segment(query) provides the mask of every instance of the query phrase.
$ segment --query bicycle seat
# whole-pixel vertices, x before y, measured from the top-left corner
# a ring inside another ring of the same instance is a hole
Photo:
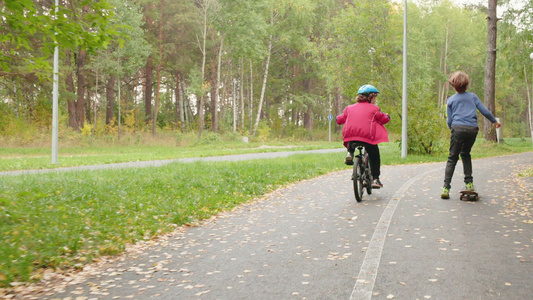
[[[365,145],[366,143],[358,141],[350,141],[348,145],[349,147],[353,149],[361,147],[365,147]]]

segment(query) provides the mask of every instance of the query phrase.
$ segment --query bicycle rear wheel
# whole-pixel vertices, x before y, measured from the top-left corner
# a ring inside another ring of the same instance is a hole
[[[357,155],[354,159],[353,172],[352,179],[353,177],[353,185],[355,197],[357,201],[357,202],[361,202],[363,197],[363,189],[364,177],[362,164],[361,157]]]
[[[366,173],[365,180],[367,181],[366,186],[366,188],[367,194],[371,195],[372,193],[372,183],[373,179],[372,175],[371,168],[369,160],[368,153],[365,153],[365,161]]]

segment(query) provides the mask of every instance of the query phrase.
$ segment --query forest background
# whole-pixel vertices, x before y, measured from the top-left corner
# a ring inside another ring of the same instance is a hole
[[[59,138],[61,144],[84,144],[99,140],[110,142],[138,142],[148,136],[177,141],[192,133],[199,138],[219,139],[221,135],[262,140],[327,140],[329,116],[340,114],[345,106],[353,102],[358,86],[373,83],[380,91],[378,106],[393,117],[387,127],[395,141],[401,132],[403,9],[401,1],[297,0],[59,0],[59,13],[54,14],[54,0],[4,0],[1,11],[0,92],[0,144],[4,147],[41,147],[50,145],[52,122],[52,55],[55,45],[60,47],[59,82]],[[444,122],[446,99],[453,93],[446,81],[451,72],[462,69],[471,76],[470,90],[482,98],[487,38],[487,9],[485,5],[458,5],[448,1],[422,0],[408,3],[408,129],[410,153],[429,154],[443,151],[449,134]],[[498,24],[495,115],[501,119],[504,137],[529,137],[528,85],[533,77],[533,61],[529,58],[533,48],[533,1],[525,1],[523,7],[507,9]],[[499,1],[500,6],[510,1]]]
[[[250,149],[264,142],[301,149],[340,146],[340,127],[333,125],[333,143],[326,143],[331,117],[353,102],[359,85],[371,83],[381,91],[377,104],[393,118],[387,126],[393,143],[399,140],[402,124],[402,75],[403,1],[356,0],[60,0],[55,14],[54,0],[0,0],[0,171],[54,168],[43,154],[50,145],[52,126],[52,59],[55,47],[59,46],[59,149],[69,148],[61,163],[61,167],[128,161],[169,159],[266,151],[262,146],[247,150],[234,147],[248,137]],[[301,155],[277,159],[275,165],[267,160],[210,163],[172,164],[157,168],[133,168],[2,177],[0,184],[0,298],[5,292],[1,288],[43,279],[51,272],[80,268],[101,256],[118,254],[129,244],[169,232],[182,225],[191,224],[251,200],[285,184],[343,168],[343,153]],[[469,90],[483,97],[487,38],[487,9],[485,5],[460,6],[449,1],[420,0],[408,3],[408,112],[409,158],[401,161],[395,144],[381,146],[383,164],[444,161],[449,132],[445,124],[445,101],[453,93],[446,81],[451,72],[464,69],[473,79]],[[532,149],[523,138],[530,135],[528,98],[533,77],[533,24],[533,0],[519,7],[507,8],[498,23],[495,115],[501,119],[506,144],[476,143],[478,157]],[[530,168],[521,176],[531,176]],[[511,1],[498,1],[504,6]]]

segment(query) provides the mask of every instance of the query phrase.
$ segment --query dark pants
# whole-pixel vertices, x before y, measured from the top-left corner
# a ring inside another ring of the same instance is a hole
[[[464,184],[473,182],[472,171],[472,164],[470,152],[473,145],[474,145],[479,129],[478,127],[456,125],[458,126],[452,126],[451,131],[451,137],[449,155],[446,166],[445,172],[444,187],[449,188],[451,187],[451,182],[453,174],[460,154],[462,160],[464,175]]]
[[[380,175],[380,153],[378,145],[374,145],[363,142],[356,141],[352,141],[348,143],[348,151],[353,154],[354,154],[357,145],[362,145],[365,147],[365,151],[368,153],[372,176],[375,179],[379,179]]]

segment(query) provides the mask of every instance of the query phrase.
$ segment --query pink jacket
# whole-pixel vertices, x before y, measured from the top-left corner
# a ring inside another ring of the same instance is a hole
[[[386,129],[383,125],[389,122],[390,118],[388,114],[381,112],[378,106],[367,102],[360,102],[346,107],[341,115],[336,117],[336,122],[340,125],[345,124],[342,131],[344,143],[346,147],[349,141],[359,141],[368,143],[374,145],[384,142],[388,142],[388,134]]]

